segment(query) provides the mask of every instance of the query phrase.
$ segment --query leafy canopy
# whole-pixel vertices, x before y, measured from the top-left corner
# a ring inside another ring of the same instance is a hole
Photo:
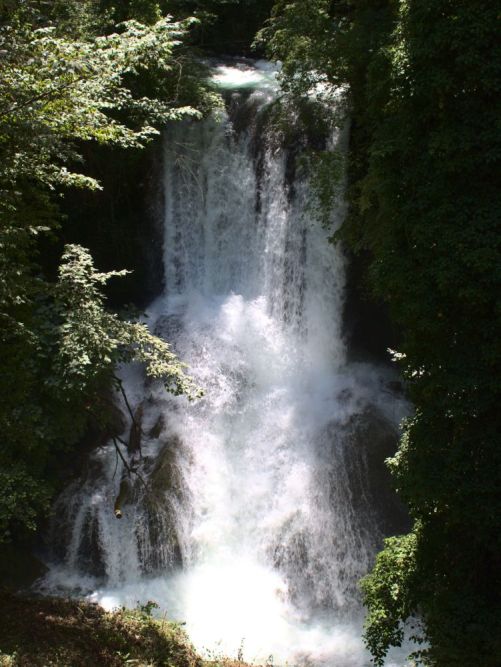
[[[75,245],[66,247],[54,282],[55,267],[40,268],[40,236],[49,235],[56,239],[61,221],[57,205],[66,187],[97,189],[101,185],[82,170],[79,149],[83,142],[138,149],[157,135],[163,123],[189,117],[197,118],[218,101],[203,79],[204,73],[182,43],[193,19],[175,20],[158,12],[154,2],[133,3],[121,24],[113,23],[111,9],[94,0],[46,3],[38,0],[12,0],[0,4],[0,371],[4,388],[0,395],[0,467],[0,540],[34,527],[36,518],[44,513],[81,436],[92,419],[104,424],[110,415],[107,396],[113,384],[116,363],[134,361],[142,363],[150,376],[163,382],[168,391],[193,397],[198,394],[166,342],[152,335],[144,324],[124,321],[106,309],[102,290],[109,278],[126,272],[98,273],[87,250]],[[146,7],[155,9],[148,17]]]

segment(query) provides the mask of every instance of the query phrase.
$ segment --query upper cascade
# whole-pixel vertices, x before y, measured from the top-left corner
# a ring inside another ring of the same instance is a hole
[[[234,59],[226,63],[214,64],[211,80],[219,89],[231,91],[240,91],[244,89],[257,91],[263,93],[268,91],[278,93],[279,89],[279,84],[277,79],[280,68],[278,64],[268,62],[263,60],[259,61],[251,61],[244,59],[236,62]]]

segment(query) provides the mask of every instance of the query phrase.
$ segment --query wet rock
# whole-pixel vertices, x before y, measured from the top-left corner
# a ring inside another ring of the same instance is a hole
[[[188,492],[186,488],[178,461],[178,456],[182,443],[177,435],[171,435],[164,443],[158,455],[150,464],[150,469],[147,473],[148,480],[147,488],[142,501],[143,508],[142,531],[138,532],[139,547],[142,554],[142,562],[145,573],[150,574],[171,570],[182,565],[182,540],[179,533],[180,507],[189,506],[186,501]]]
[[[64,242],[79,243],[90,249],[97,265],[105,270],[120,266],[131,268],[131,273],[125,280],[113,281],[106,287],[110,306],[117,310],[132,304],[141,309],[149,304],[163,291],[164,281],[163,248],[164,193],[163,188],[163,140],[160,136],[141,151],[126,151],[122,149],[98,146],[93,142],[82,143],[80,147],[90,174],[103,184],[103,190],[91,193],[82,189],[72,189],[61,203],[68,217],[62,233]]]
[[[127,424],[126,417],[114,399],[114,395],[108,395],[100,398],[99,403],[97,407],[99,418],[93,417],[89,422],[87,430],[81,441],[80,450],[83,457],[87,457],[94,450],[105,446],[112,437],[116,437],[120,435],[125,431]],[[82,465],[82,459],[77,459],[77,469],[81,469]]]
[[[113,399],[110,399],[107,403],[107,415],[105,423],[105,429],[110,436],[115,435],[120,435],[125,430],[127,421],[124,414]]]
[[[357,609],[361,601],[357,583],[370,568],[384,536],[401,532],[408,527],[409,521],[405,510],[393,491],[390,475],[383,461],[394,453],[398,439],[397,429],[375,408],[369,408],[347,420],[333,420],[322,430],[311,444],[317,464],[316,472],[309,491],[312,505],[316,508],[314,517],[299,509],[285,521],[269,548],[269,555],[286,580],[290,599],[305,614],[330,608],[347,611]]]
[[[369,503],[383,535],[391,535],[406,531],[409,527],[409,520],[407,512],[394,490],[393,481],[385,461],[395,453],[398,443],[399,434],[396,428],[374,408],[369,408],[362,413],[352,417],[347,428],[347,437],[348,451],[347,462],[353,500],[360,513],[366,511],[365,505]]]
[[[149,476],[149,482],[155,496],[159,496],[163,493],[173,493],[177,495],[182,495],[183,484],[181,474],[177,460],[177,454],[182,446],[182,442],[178,436],[174,434],[165,442],[159,454],[156,459],[155,464]]]
[[[365,360],[380,362],[387,364],[390,360],[387,348],[398,348],[400,333],[390,317],[388,304],[374,296],[371,292],[367,278],[370,259],[369,254],[361,252],[354,254],[345,249],[345,253],[348,259],[347,268],[343,320],[343,337],[347,343],[349,358],[356,361]]]
[[[148,437],[155,439],[159,438],[165,426],[165,420],[163,415],[161,413],[157,419],[154,424],[152,428],[148,431]]]
[[[386,383],[387,389],[391,392],[398,395],[403,395],[404,391],[404,386],[402,382],[400,381],[390,381]]]
[[[287,591],[289,599],[298,608],[311,610],[313,606],[312,594],[318,587],[311,575],[311,550],[308,543],[308,534],[301,522],[300,514],[295,514],[283,525],[271,553],[274,565],[285,577],[287,581]]]
[[[170,314],[168,315],[162,315],[156,320],[154,328],[154,334],[168,341],[174,341],[183,333],[183,325],[181,317],[175,314]]]
[[[98,517],[91,512],[89,508],[86,515],[82,532],[82,537],[78,551],[78,565],[80,570],[93,576],[100,578],[104,577],[106,573],[105,560],[101,544],[101,540]]]

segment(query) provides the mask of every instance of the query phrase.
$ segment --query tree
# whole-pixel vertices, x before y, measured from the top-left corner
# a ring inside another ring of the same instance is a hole
[[[407,503],[415,526],[409,535],[390,539],[362,586],[368,608],[366,642],[380,665],[390,645],[401,643],[403,622],[415,615],[425,623],[420,636],[431,644],[419,657],[427,665],[464,667],[479,664],[493,667],[499,662],[500,648],[499,476],[501,458],[497,444],[499,380],[499,232],[500,116],[501,56],[497,34],[498,8],[495,3],[401,0],[349,0],[332,3],[316,0],[311,3],[279,2],[265,33],[271,56],[284,60],[285,87],[294,95],[305,95],[317,81],[345,86],[352,129],[348,173],[350,213],[338,237],[370,256],[367,281],[376,296],[384,298],[402,335],[396,360],[402,369],[416,414],[405,422],[399,451],[389,463],[400,494]]]
[[[189,60],[181,42],[192,21],[177,22],[158,15],[150,26],[131,19],[112,30],[104,30],[105,21],[96,2],[51,3],[15,0],[0,6],[0,250],[0,367],[4,386],[0,399],[1,461],[0,508],[0,540],[21,526],[32,529],[58,484],[59,460],[62,451],[69,457],[106,390],[113,384],[113,369],[118,361],[137,360],[145,364],[148,374],[163,381],[169,391],[194,393],[192,386],[166,343],[150,335],[142,324],[123,321],[105,309],[100,289],[113,274],[96,273],[89,252],[76,246],[66,248],[60,269],[56,283],[37,263],[40,235],[56,234],[60,223],[57,204],[66,187],[97,189],[100,183],[74,168],[80,161],[78,146],[84,141],[139,149],[160,131],[155,127],[171,120],[198,116],[217,99],[206,85],[187,74],[187,87],[183,89],[182,62]],[[151,87],[148,96],[138,83],[140,77],[153,71],[162,84]],[[99,418],[106,419],[103,409]]]

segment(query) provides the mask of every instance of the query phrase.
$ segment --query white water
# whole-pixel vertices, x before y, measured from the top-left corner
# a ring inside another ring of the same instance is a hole
[[[233,98],[232,107],[248,112],[247,129],[237,134],[227,115],[201,123],[177,124],[165,134],[165,294],[148,309],[151,326],[170,341],[206,394],[198,403],[167,396],[161,387],[144,381],[140,368],[122,369],[131,404],[143,406],[142,476],[147,480],[148,492],[137,481],[121,521],[114,519],[113,506],[123,471],[111,445],[93,455],[87,476],[67,489],[57,505],[55,528],[60,557],[40,586],[45,591],[78,591],[108,608],[155,600],[169,617],[186,622],[189,635],[199,650],[259,662],[325,664],[335,667],[361,667],[369,663],[361,638],[362,612],[355,582],[368,571],[382,534],[370,485],[366,444],[357,435],[357,423],[376,413],[375,425],[397,424],[406,406],[386,389],[390,375],[366,365],[349,364],[341,334],[345,268],[342,253],[327,242],[327,234],[308,214],[309,187],[305,177],[286,182],[286,156],[264,124],[256,131],[256,121],[274,95],[273,71],[267,66],[220,66],[214,80],[232,91],[245,86],[253,91],[248,99]],[[343,203],[332,214],[334,226],[343,218]],[[403,665],[403,658],[387,664]]]

